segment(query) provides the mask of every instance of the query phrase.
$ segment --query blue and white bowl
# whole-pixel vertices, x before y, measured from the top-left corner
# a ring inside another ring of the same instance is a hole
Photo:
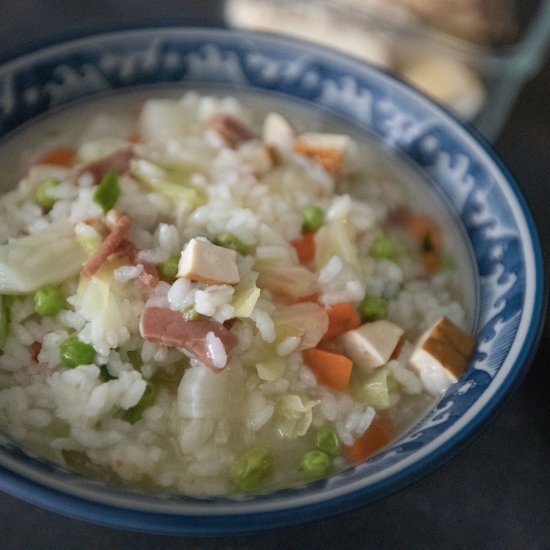
[[[514,180],[488,146],[470,130],[433,103],[394,78],[366,64],[314,45],[270,35],[209,29],[166,28],[117,32],[70,41],[19,57],[0,66],[0,137],[7,140],[16,128],[51,110],[116,90],[171,83],[186,88],[214,88],[226,94],[256,93],[335,114],[396,152],[422,173],[427,185],[437,190],[464,238],[475,272],[473,325],[479,344],[468,371],[421,421],[377,456],[328,479],[305,486],[257,496],[202,499],[132,490],[89,479],[29,454],[0,433],[0,489],[37,505],[78,518],[120,527],[166,533],[213,534],[272,528],[321,517],[370,502],[398,489],[438,465],[478,430],[524,372],[535,347],[542,322],[544,295],[540,247],[532,219]]]

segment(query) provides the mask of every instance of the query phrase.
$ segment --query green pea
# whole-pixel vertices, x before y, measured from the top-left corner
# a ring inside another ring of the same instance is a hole
[[[324,212],[320,207],[313,205],[308,205],[302,209],[302,229],[307,232],[312,232],[316,231],[324,224],[325,220],[325,216]]]
[[[84,470],[85,468],[90,466],[91,462],[85,453],[79,451],[63,449],[61,452],[63,459],[65,463],[68,467],[73,468],[77,470]]]
[[[80,341],[75,335],[68,338],[61,344],[60,349],[61,361],[64,366],[68,368],[74,368],[80,365],[85,365],[92,364],[95,359],[95,351],[92,345]]]
[[[338,456],[340,452],[340,443],[338,438],[336,434],[333,429],[328,426],[321,426],[316,433],[316,448],[321,451],[331,456]]]
[[[0,295],[0,350],[3,348],[9,336],[11,329],[11,325],[12,311],[15,300],[15,297],[12,295]]]
[[[222,232],[214,237],[211,242],[216,245],[235,250],[238,253],[244,256],[249,255],[249,248],[242,241],[232,234],[228,232]]]
[[[143,363],[141,356],[141,354],[139,350],[129,350],[127,353],[128,360],[131,364],[135,370],[141,370]]]
[[[388,308],[388,303],[383,297],[371,295],[366,295],[359,305],[358,310],[360,316],[363,322],[370,322],[387,318]]]
[[[300,470],[306,479],[317,479],[325,477],[331,473],[332,469],[332,461],[329,455],[321,450],[316,449],[308,452],[302,458],[300,466]]]
[[[65,297],[60,287],[52,284],[48,284],[39,288],[33,295],[34,307],[36,313],[43,316],[53,316],[60,312],[65,306]]]
[[[179,263],[180,255],[173,255],[163,262],[158,265],[158,270],[160,275],[164,278],[168,279],[172,279],[176,278]]]
[[[145,410],[153,405],[156,399],[158,391],[156,385],[149,381],[146,386],[144,393],[138,403],[134,406],[126,410],[124,417],[125,420],[133,424],[141,419]]]
[[[271,450],[264,447],[256,447],[249,450],[235,460],[231,468],[231,478],[235,486],[240,490],[253,490],[259,488],[264,481],[272,474],[275,464],[275,459]]]
[[[100,206],[104,213],[105,213],[112,209],[116,203],[120,195],[120,189],[118,181],[118,173],[114,170],[110,170],[102,179],[95,191],[92,198],[94,202]]]
[[[53,178],[49,178],[40,183],[36,188],[35,193],[35,199],[38,204],[42,207],[49,210],[55,203],[58,199],[54,197],[50,194],[50,190],[60,184],[59,180]]]
[[[111,375],[106,365],[102,365],[100,368],[100,372],[99,377],[102,382],[107,382],[111,380],[115,379],[115,377]]]
[[[377,260],[388,259],[394,259],[397,255],[398,251],[398,247],[396,243],[392,238],[387,236],[383,235],[376,237],[369,251],[369,255],[373,258]]]

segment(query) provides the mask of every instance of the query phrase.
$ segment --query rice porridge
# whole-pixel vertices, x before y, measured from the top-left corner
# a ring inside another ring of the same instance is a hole
[[[331,121],[308,116],[295,108],[267,104],[259,98],[249,100],[187,92],[182,96],[108,98],[52,115],[15,135],[0,148],[6,192],[0,201],[0,429],[33,452],[87,475],[130,485],[201,496],[272,490],[326,477],[373,455],[410,426],[464,372],[475,343],[470,335],[473,297],[465,281],[472,280],[468,255],[436,196],[431,196],[401,161]]]

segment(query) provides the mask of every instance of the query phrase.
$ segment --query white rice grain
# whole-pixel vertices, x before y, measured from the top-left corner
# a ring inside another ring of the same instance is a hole
[[[223,344],[219,337],[218,337],[212,332],[208,332],[206,336],[206,340],[207,356],[212,362],[215,367],[220,369],[226,366],[227,362],[227,354]]]
[[[321,270],[319,274],[318,279],[320,284],[326,284],[335,278],[339,274],[342,269],[343,265],[342,259],[338,256],[332,256],[325,266]]]

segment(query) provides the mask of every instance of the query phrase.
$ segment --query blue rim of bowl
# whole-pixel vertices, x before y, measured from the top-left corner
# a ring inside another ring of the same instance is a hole
[[[543,265],[540,245],[533,220],[522,195],[509,172],[487,143],[476,132],[421,94],[402,84],[398,79],[363,62],[319,46],[288,38],[262,33],[203,28],[161,27],[157,28],[116,31],[73,40],[54,45],[6,63],[7,67],[39,60],[42,56],[85,45],[90,49],[90,41],[130,38],[148,33],[173,34],[173,41],[188,39],[187,47],[197,52],[198,45],[213,44],[226,48],[232,42],[232,54],[237,51],[260,52],[275,61],[300,54],[314,67],[329,74],[337,66],[340,79],[346,73],[375,81],[420,110],[431,113],[439,120],[445,120],[445,128],[469,150],[474,150],[505,183],[505,192],[514,204],[515,214],[523,225],[524,248],[528,248],[532,271],[529,280],[531,321],[506,375],[484,403],[462,423],[458,420],[454,422],[452,435],[403,468],[389,468],[392,473],[379,476],[368,484],[351,489],[344,480],[350,471],[334,476],[344,483],[327,498],[323,494],[331,482],[318,482],[305,487],[242,499],[199,499],[171,496],[161,505],[147,494],[84,480],[85,490],[68,486],[65,480],[75,478],[74,474],[28,455],[20,449],[0,453],[0,489],[29,502],[70,516],[108,525],[152,532],[190,534],[215,534],[250,531],[284,526],[335,514],[378,499],[405,486],[438,466],[482,428],[486,421],[524,373],[534,353],[541,332],[545,301]],[[398,151],[404,152],[397,135],[394,142],[386,139],[386,143]],[[255,85],[265,91],[257,82],[246,81],[253,89]],[[386,452],[380,453],[381,461],[401,439]],[[365,472],[364,464],[350,470]],[[275,85],[270,91],[286,93]],[[0,67],[0,79],[5,78],[4,67]],[[13,128],[18,127],[24,120],[15,120]],[[26,461],[26,466],[21,470],[19,460]],[[40,113],[38,109],[29,119]],[[42,104],[43,111],[50,107]]]

